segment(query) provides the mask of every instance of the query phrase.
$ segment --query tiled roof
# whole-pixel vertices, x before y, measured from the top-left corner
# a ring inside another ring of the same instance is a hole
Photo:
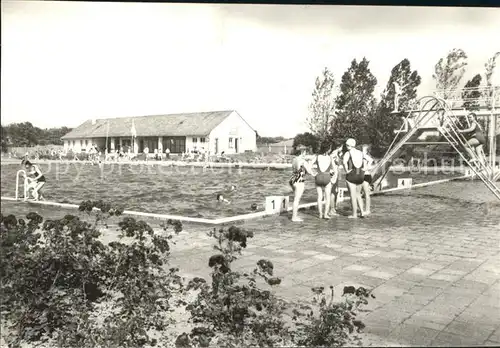
[[[233,112],[233,110],[226,110],[226,111],[174,114],[146,116],[117,118],[97,119],[95,124],[88,120],[65,135],[61,139],[93,138],[106,137],[124,137],[131,136],[132,120],[134,120],[134,124],[137,136],[185,136],[189,135],[198,136],[206,136],[217,126]]]

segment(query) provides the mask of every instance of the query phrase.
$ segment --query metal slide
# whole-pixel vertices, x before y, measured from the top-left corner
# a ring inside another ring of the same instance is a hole
[[[423,127],[431,120],[435,117],[437,113],[442,113],[443,109],[439,100],[433,97],[424,97],[419,100],[421,101],[425,101],[422,106],[417,109],[412,110],[406,118],[405,122],[401,127],[383,158],[375,165],[371,172],[373,177],[372,183],[380,182],[389,170],[391,163],[387,166],[385,165],[395,157],[402,147],[404,145],[414,136],[423,130],[418,128]],[[415,123],[405,134],[399,141],[397,141],[406,126],[409,119],[413,119]],[[418,115],[414,118],[410,117],[414,114]],[[427,108],[430,104],[431,106]]]
[[[418,132],[425,128],[428,122],[436,117],[440,117],[440,126],[429,128],[437,129],[454,149],[464,160],[472,170],[483,182],[490,191],[500,200],[500,189],[493,183],[493,168],[487,163],[482,163],[474,152],[474,158],[469,159],[465,149],[473,150],[468,144],[463,134],[458,131],[457,118],[445,100],[441,98],[432,96],[420,98],[420,101],[426,101],[419,110],[412,110],[407,118],[410,118],[413,113],[419,113],[414,119],[415,123],[402,138],[398,142],[397,140],[407,122],[403,125],[381,161],[378,162],[371,172],[374,179],[374,183],[381,180],[386,174],[389,168],[385,168],[386,164],[392,160],[401,148],[404,145]],[[376,174],[383,171],[385,172],[376,179]],[[428,104],[432,107],[427,108]]]
[[[459,128],[457,124],[457,119],[449,108],[443,99],[442,103],[446,110],[445,114],[446,120],[442,127],[437,128],[464,160],[467,164],[493,194],[500,200],[500,189],[495,184],[493,180],[494,179],[493,174],[494,168],[486,161],[483,163],[479,158],[473,148],[468,144],[466,139],[463,134],[459,132]],[[469,160],[467,148],[474,155]]]

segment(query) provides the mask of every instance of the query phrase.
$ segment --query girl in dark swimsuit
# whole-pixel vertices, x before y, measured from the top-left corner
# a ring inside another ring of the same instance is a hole
[[[33,176],[33,178],[29,178],[34,182],[33,189],[33,193],[32,191],[33,196],[36,201],[40,199],[44,201],[43,193],[42,195],[41,189],[45,184],[46,183],[46,179],[40,169],[37,165],[33,164],[29,161],[23,161],[27,172],[27,175],[29,175]]]
[[[364,170],[362,169],[363,163],[363,153],[355,148],[356,143],[354,139],[348,139],[346,142],[347,151],[344,155],[343,162],[344,168],[346,172],[346,180],[351,199],[352,213],[348,218],[357,218],[357,209],[359,205],[362,217],[363,215],[363,202],[361,196],[361,190],[364,179]]]
[[[468,129],[459,130],[460,133],[463,133],[466,139],[469,146],[465,148],[471,158],[470,162],[472,163],[477,161],[475,158],[476,156],[483,165],[486,163],[486,160],[483,148],[486,142],[486,139],[482,129],[476,119],[476,115],[474,113],[470,113],[466,118],[468,125]],[[475,153],[471,150],[474,149]]]
[[[316,157],[317,173],[315,176],[315,183],[317,191],[318,196],[317,201],[317,206],[319,214],[319,218],[331,219],[329,214],[331,202],[332,180],[331,172],[333,167],[332,159],[328,153],[330,149],[328,144],[323,143],[319,150],[319,153]],[[323,209],[323,196],[324,198],[325,202],[324,211]]]

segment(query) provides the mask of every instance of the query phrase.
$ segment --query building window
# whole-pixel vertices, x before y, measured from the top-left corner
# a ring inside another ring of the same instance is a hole
[[[85,146],[88,146],[88,140],[85,140]]]
[[[233,148],[233,138],[230,137],[229,140],[229,148]]]
[[[197,143],[197,138],[193,138],[192,142],[195,143]]]
[[[203,143],[205,143],[205,141],[206,143],[205,138],[200,138],[200,142]]]
[[[75,147],[75,140],[72,141],[72,146]]]
[[[84,146],[83,145],[83,140],[80,140],[80,147]]]

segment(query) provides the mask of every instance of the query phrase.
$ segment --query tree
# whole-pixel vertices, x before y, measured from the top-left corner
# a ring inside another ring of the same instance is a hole
[[[462,99],[464,100],[463,107],[467,110],[471,111],[475,111],[479,110],[479,104],[478,99],[482,96],[482,92],[477,88],[481,85],[482,79],[481,75],[477,74],[470,80],[466,84],[463,92],[462,93]]]
[[[381,95],[381,100],[376,111],[368,121],[368,131],[372,147],[373,155],[381,155],[394,138],[394,130],[400,127],[401,123],[401,116],[406,116],[407,112],[416,101],[417,93],[417,88],[421,82],[421,78],[416,70],[412,71],[410,61],[406,58],[392,68],[390,77],[384,90]],[[397,83],[401,88],[401,93],[399,96],[399,105],[398,109],[404,111],[401,113],[392,113],[395,107],[394,102],[396,93],[394,83]]]
[[[333,74],[326,68],[322,71],[322,76],[316,78],[315,84],[315,88],[312,94],[313,100],[309,106],[310,114],[307,120],[308,126],[312,133],[322,141],[326,141],[328,134],[330,125],[334,116],[335,102],[333,94],[334,82]]]
[[[23,123],[16,123],[8,125],[2,128],[2,147],[7,145],[16,147],[17,146],[53,145],[62,145],[63,143],[61,137],[70,132],[71,128],[66,127],[46,129],[44,130],[34,126],[29,122],[25,122]]]
[[[365,140],[367,134],[366,129],[367,121],[376,108],[376,101],[373,95],[377,80],[368,67],[369,61],[364,57],[359,63],[354,59],[349,68],[342,76],[340,87],[340,94],[335,98],[336,110],[335,116],[332,120],[329,137],[335,146],[351,137],[356,139],[360,142]]]
[[[6,130],[7,129],[2,126],[4,125],[0,125],[1,129],[1,136],[0,134],[1,143],[0,148],[1,146],[1,152],[7,152],[7,147],[9,143],[8,136]]]
[[[496,59],[500,56],[500,52],[496,52],[493,56],[493,57],[489,59],[485,65],[485,73],[487,90],[488,96],[489,96],[491,101],[490,105],[488,105],[490,108],[493,107],[493,102],[494,88],[495,88],[492,83],[492,78],[496,64]],[[497,118],[496,131],[497,133],[500,132],[500,119]],[[499,89],[496,93],[500,93]]]
[[[453,89],[457,87],[461,80],[465,72],[465,68],[467,65],[467,54],[461,49],[453,49],[448,54],[446,58],[441,58],[435,66],[435,73],[432,75],[436,82],[436,87],[438,90],[442,90],[442,97],[445,99],[449,98],[453,93]]]
[[[294,139],[293,143],[293,147],[295,151],[299,145],[301,145],[309,148],[313,151],[316,151],[320,141],[320,139],[313,134],[309,132],[304,132],[306,133],[297,134]]]
[[[7,131],[11,141],[14,146],[33,146],[38,144],[38,138],[40,129],[34,126],[29,122],[25,122],[21,123],[17,123],[9,125]]]
[[[285,140],[285,138],[281,136],[277,137],[261,137],[259,136],[256,141],[258,145],[259,144],[268,144],[277,143]]]

